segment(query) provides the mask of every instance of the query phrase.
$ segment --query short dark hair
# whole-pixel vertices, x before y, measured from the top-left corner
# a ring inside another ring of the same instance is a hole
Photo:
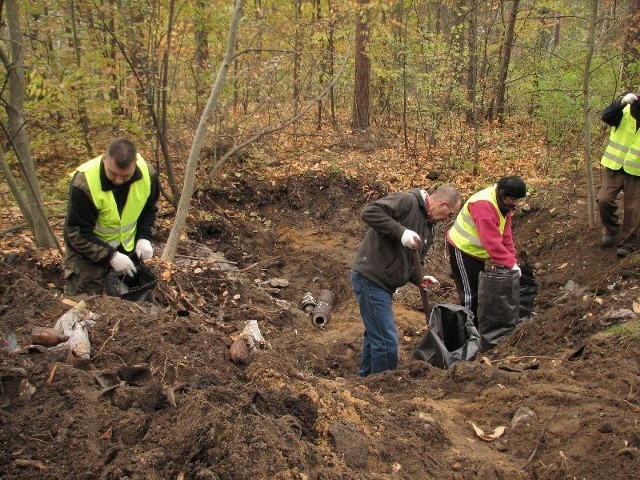
[[[132,163],[136,161],[137,154],[137,150],[134,144],[130,140],[120,137],[122,138],[117,138],[111,141],[107,148],[107,154],[115,163],[119,168],[124,169],[128,168]]]
[[[520,177],[516,176],[509,176],[500,178],[497,183],[497,191],[504,196],[520,199],[525,197],[527,188],[525,183]]]

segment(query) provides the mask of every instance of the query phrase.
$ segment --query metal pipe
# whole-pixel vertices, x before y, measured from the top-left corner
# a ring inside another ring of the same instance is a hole
[[[332,292],[328,290],[322,290],[317,299],[317,303],[313,312],[312,323],[317,327],[324,327],[331,317],[331,310],[332,310],[335,298]]]
[[[304,312],[308,314],[312,313],[317,303],[316,299],[314,298],[312,293],[310,292],[306,292],[303,298],[301,303],[301,307]]]

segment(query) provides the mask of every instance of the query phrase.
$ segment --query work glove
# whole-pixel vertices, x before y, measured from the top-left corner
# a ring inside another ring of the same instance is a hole
[[[406,228],[402,235],[401,240],[402,245],[408,248],[413,249],[418,249],[422,242],[420,236],[415,232]]]
[[[126,255],[117,251],[110,261],[110,264],[114,271],[119,274],[125,274],[132,278],[135,275],[137,271],[135,266],[132,260]]]
[[[139,239],[136,244],[135,249],[136,254],[140,260],[145,260],[151,258],[153,255],[153,249],[150,241],[145,239]]]
[[[521,277],[522,274],[521,269],[517,263],[512,266],[510,270],[515,271],[517,271],[518,277]]]
[[[421,285],[420,283],[420,288],[425,290],[431,285],[440,285],[440,283],[434,276],[426,275],[425,275],[422,280]]]
[[[628,104],[630,105],[638,101],[638,97],[636,94],[632,93],[627,93],[622,99],[620,103],[624,105]]]

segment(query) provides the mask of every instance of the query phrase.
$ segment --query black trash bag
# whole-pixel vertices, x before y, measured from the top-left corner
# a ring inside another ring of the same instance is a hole
[[[157,285],[158,280],[154,273],[134,254],[131,257],[136,267],[137,272],[133,278],[126,275],[119,274],[112,270],[107,275],[105,279],[105,291],[107,295],[117,297],[134,302],[147,300],[151,292]]]
[[[421,340],[414,354],[414,358],[425,361],[439,368],[447,369],[456,362],[461,360],[470,361],[476,358],[480,345],[480,336],[473,322],[473,313],[460,305],[448,304],[436,304],[431,312],[428,325],[428,331]]]
[[[504,269],[500,269],[493,271],[481,272],[479,276],[478,301],[478,329],[481,339],[481,351],[486,351],[495,347],[500,339],[511,332],[516,326],[520,318],[520,280],[516,271]]]
[[[520,321],[528,319],[531,317],[533,311],[535,299],[538,289],[537,283],[535,279],[533,268],[531,265],[526,264],[521,266],[522,275],[521,275],[519,284],[520,286],[520,302],[519,317]]]

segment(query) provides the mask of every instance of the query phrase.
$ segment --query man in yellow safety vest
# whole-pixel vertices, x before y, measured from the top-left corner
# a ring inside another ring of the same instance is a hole
[[[611,127],[609,141],[601,160],[603,167],[601,186],[597,198],[600,218],[605,231],[600,243],[602,247],[617,245],[617,256],[622,259],[637,249],[636,243],[640,226],[640,135],[638,131],[640,116],[640,103],[635,93],[629,93],[615,101],[603,111],[601,119]],[[622,190],[624,194],[622,227],[618,219],[616,199]]]
[[[92,294],[103,293],[105,276],[111,270],[123,275],[134,276],[137,269],[130,255],[134,252],[141,260],[153,257],[153,249],[150,241],[155,223],[159,193],[157,174],[137,152],[135,145],[129,139],[117,138],[110,143],[105,153],[81,165],[73,172],[64,229],[64,237],[67,250],[65,258],[65,294],[72,296],[83,293]]]

